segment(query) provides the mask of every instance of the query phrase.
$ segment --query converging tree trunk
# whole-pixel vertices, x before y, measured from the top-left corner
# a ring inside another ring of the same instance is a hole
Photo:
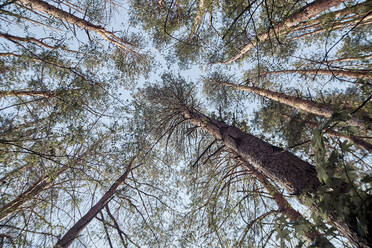
[[[84,89],[82,88],[78,88],[74,89],[66,89],[48,90],[44,90],[40,91],[36,90],[19,90],[1,91],[0,89],[0,98],[3,97],[11,97],[32,96],[38,96],[48,98],[67,93],[79,92],[80,91]],[[98,87],[102,87],[105,85],[101,83],[97,83],[95,84],[87,84],[86,86],[87,88]]]
[[[244,132],[237,128],[220,121],[208,117],[193,109],[190,109],[186,106],[180,106],[179,110],[187,120],[196,126],[201,128],[208,133],[224,143],[225,146],[233,151],[237,154],[245,161],[250,164],[265,177],[278,183],[292,195],[300,195],[311,200],[314,196],[310,193],[315,193],[321,185],[314,166],[302,160],[291,153],[280,148],[272,145],[250,134]],[[334,227],[352,243],[357,246],[364,247],[368,247],[369,243],[364,236],[359,235],[353,223],[355,216],[347,216],[347,222],[337,215],[335,209],[325,209],[330,224]],[[314,202],[307,206],[314,211],[319,211],[319,207]]]
[[[125,181],[129,173],[132,169],[133,164],[136,157],[133,157],[123,175],[118,178],[115,182],[109,189],[93,207],[71,227],[63,237],[56,243],[56,248],[64,247],[69,247],[74,240],[78,235],[88,224],[105,206],[109,201],[116,191],[119,186]]]
[[[226,82],[220,82],[221,85],[235,88],[235,89],[247,91],[261,96],[283,104],[290,106],[309,113],[320,116],[324,117],[329,118],[335,113],[334,111],[335,107],[331,105],[327,104],[320,104],[312,101],[306,100],[296,97],[287,95],[283,93],[274,92],[272,91],[256,87],[237,85],[232,83]],[[366,126],[366,122],[359,119],[355,117],[351,117],[347,122],[348,125],[361,127],[362,126]]]
[[[39,11],[53,17],[77,26],[88,31],[93,31],[107,41],[118,47],[127,51],[134,54],[139,55],[137,52],[130,48],[131,44],[118,37],[113,33],[106,30],[103,27],[95,25],[87,21],[72,14],[40,0],[19,0],[18,2],[22,3],[23,5],[28,6],[32,9]]]
[[[263,72],[260,74],[265,75],[288,74],[291,73],[318,75],[326,75],[337,76],[353,78],[370,79],[372,79],[372,71],[352,70],[348,70],[328,69],[298,69],[294,70],[283,70],[277,71]]]
[[[317,0],[305,6],[289,17],[284,21],[268,29],[268,30],[257,35],[256,39],[254,39],[258,41],[252,41],[243,47],[238,53],[238,54],[222,63],[225,64],[229,64],[235,61],[240,58],[249,51],[260,42],[265,41],[271,37],[275,37],[276,36],[285,30],[290,28],[294,26],[300,22],[307,20],[332,7],[346,1],[344,0]]]
[[[290,203],[284,198],[283,194],[278,191],[275,186],[270,183],[267,178],[250,164],[243,159],[242,160],[238,155],[237,158],[242,165],[246,167],[248,170],[261,184],[272,197],[279,209],[283,214],[287,216],[290,221],[300,223],[306,225],[306,230],[304,233],[305,238],[312,243],[316,240],[321,242],[324,247],[334,247],[329,241],[329,240],[323,237],[316,229],[313,224],[312,224],[290,205]]]

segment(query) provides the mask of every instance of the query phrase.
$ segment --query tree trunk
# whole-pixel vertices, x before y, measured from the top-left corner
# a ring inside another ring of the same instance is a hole
[[[223,122],[209,118],[195,111],[192,111],[186,108],[182,109],[184,117],[189,119],[193,124],[202,128],[219,140],[222,140],[227,147],[238,154],[247,162],[251,164],[260,172],[270,179],[281,184],[290,194],[297,195],[303,192],[312,191],[318,188],[320,184],[314,167],[288,152],[278,147],[273,146],[252,135],[243,132],[237,128],[228,125]]]
[[[315,0],[315,1],[305,6],[289,17],[284,21],[268,29],[268,31],[258,34],[256,39],[260,42],[265,41],[271,37],[274,37],[285,29],[288,29],[294,26],[300,22],[307,20],[330,8],[339,4],[346,1],[344,0]],[[235,61],[240,58],[246,53],[252,49],[259,42],[252,41],[241,49],[238,54],[231,58],[222,64],[229,64]]]
[[[317,177],[317,172],[313,166],[297,157],[291,153],[280,148],[274,146],[252,135],[243,132],[239,129],[217,120],[209,118],[195,110],[192,110],[183,105],[179,110],[187,120],[196,126],[201,128],[218,140],[222,141],[226,147],[230,149],[240,156],[245,161],[253,166],[256,170],[269,179],[275,181],[291,194],[299,196],[300,195],[311,200],[314,196],[309,193],[315,193],[321,184]],[[338,216],[333,208],[329,209],[325,209],[330,224],[334,227],[353,244],[360,247],[367,247],[370,245],[364,236],[360,236],[352,222],[356,218],[353,216],[347,216],[347,222]],[[308,207],[314,211],[319,211],[320,207],[313,203],[309,203]]]
[[[3,97],[11,97],[28,96],[39,96],[48,98],[56,95],[56,91],[25,91],[21,90],[19,91],[0,91],[0,98]]]
[[[322,22],[330,18],[337,20],[335,23],[336,26],[344,21],[352,19],[353,20],[358,19],[359,21],[361,17],[367,14],[368,14],[369,4],[368,2],[362,2],[350,7],[345,8],[337,11],[332,12],[331,14],[327,13],[321,15],[314,19],[300,23],[296,25],[291,28],[291,32],[307,29],[311,28],[320,27],[322,26]]]
[[[105,206],[109,201],[116,191],[116,190],[126,179],[129,173],[132,169],[132,167],[135,157],[133,157],[128,166],[124,174],[115,181],[115,182],[109,189],[93,207],[71,227],[68,231],[56,244],[56,248],[64,247],[69,247],[74,240],[78,235],[89,223]]]
[[[372,79],[372,71],[364,71],[358,70],[360,71],[344,70],[337,70],[331,69],[333,70],[323,69],[299,69],[295,70],[285,70],[266,72],[261,73],[264,75],[268,75],[292,73],[307,74],[326,75],[339,76],[343,77],[358,78]]]
[[[53,17],[77,26],[88,31],[93,31],[107,41],[111,43],[121,49],[123,49],[136,55],[140,55],[128,46],[132,45],[115,35],[115,34],[104,29],[103,27],[95,25],[85,20],[47,3],[43,1],[39,0],[19,0],[23,5],[28,6],[32,9],[39,11]]]
[[[45,175],[41,178],[15,199],[7,204],[4,205],[0,210],[0,221],[1,221],[7,218],[11,215],[16,212],[23,206],[30,201],[36,196],[53,184],[54,180],[57,178],[74,164],[78,163],[80,161],[90,154],[90,152],[96,148],[106,137],[106,136],[96,142],[92,145],[80,156],[69,163],[63,165],[58,171],[51,175]]]
[[[3,97],[10,97],[31,96],[39,96],[47,98],[54,97],[63,93],[76,92],[83,90],[83,88],[78,88],[74,89],[66,89],[48,90],[44,90],[40,91],[34,90],[26,91],[28,90],[18,90],[4,91],[0,91],[0,98]],[[93,84],[87,84],[86,87],[93,88],[91,87],[95,87],[99,86],[102,87],[106,84],[100,83],[97,83]]]
[[[326,247],[335,247],[325,238],[323,238],[321,234],[315,229],[314,225],[305,219],[297,210],[293,209],[289,202],[285,199],[283,195],[277,190],[275,186],[270,183],[265,176],[244,160],[237,156],[237,158],[248,170],[261,184],[266,190],[270,194],[277,205],[280,211],[286,215],[290,221],[295,222],[301,223],[305,224],[308,229],[304,234],[306,239],[311,243],[312,243],[316,240],[320,241]]]
[[[31,37],[20,37],[4,33],[0,33],[0,37],[8,40],[18,42],[16,41],[29,43],[31,42],[36,44],[42,47],[50,49],[56,49],[56,47],[52,46],[49,45],[35,38]]]
[[[329,118],[334,114],[334,107],[331,105],[320,104],[312,101],[302,99],[297,97],[291,96],[281,93],[271,91],[256,87],[238,85],[226,82],[221,82],[222,86],[232,87],[236,89],[247,91],[278,102],[298,109],[312,114],[324,117]],[[357,127],[365,126],[365,122],[355,117],[353,117],[346,123],[352,126],[359,126]]]

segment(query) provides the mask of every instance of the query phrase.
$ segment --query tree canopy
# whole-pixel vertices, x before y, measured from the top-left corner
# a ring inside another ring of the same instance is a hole
[[[372,3],[367,0],[279,0],[82,0],[5,0],[0,3],[0,247],[222,247],[372,247]]]

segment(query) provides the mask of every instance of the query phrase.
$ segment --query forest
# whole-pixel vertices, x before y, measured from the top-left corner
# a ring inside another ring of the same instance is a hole
[[[372,0],[49,0],[0,0],[0,247],[43,247],[214,248],[306,248],[369,248],[372,244]]]

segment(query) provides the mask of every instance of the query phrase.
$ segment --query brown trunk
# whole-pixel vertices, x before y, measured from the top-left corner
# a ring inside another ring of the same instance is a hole
[[[260,42],[265,41],[271,37],[274,37],[285,29],[288,29],[294,26],[298,23],[309,19],[328,9],[341,3],[346,1],[344,0],[315,0],[315,1],[305,6],[282,22],[272,27],[267,31],[257,35],[257,40]],[[246,53],[252,49],[257,43],[252,41],[252,42],[244,46],[237,55],[236,55],[222,64],[229,64],[235,61],[240,58]]]
[[[372,54],[370,55],[368,55],[356,57],[348,57],[336,59],[330,60],[328,60],[329,63],[340,62],[352,61],[359,60],[368,60],[372,58]]]
[[[369,10],[369,4],[365,2],[349,7],[336,11],[332,12],[331,14],[327,13],[320,16],[314,19],[304,22],[300,23],[297,25],[291,28],[291,32],[307,29],[309,29],[322,26],[322,21],[324,24],[324,21],[330,18],[335,19],[338,21],[334,23],[337,25],[344,21],[352,19],[353,20],[358,19],[359,21],[362,16],[367,14]]]
[[[56,95],[56,92],[54,91],[0,91],[0,98],[3,97],[12,97],[29,96],[35,96],[48,97],[46,98],[52,97]]]
[[[358,18],[343,22],[332,26],[332,31],[343,29],[347,28],[351,26],[356,26],[356,25],[360,27],[360,26],[367,25],[371,23],[372,16],[369,16],[365,18]],[[314,25],[314,27],[319,27],[319,28],[307,33],[302,34],[297,36],[291,37],[292,40],[294,40],[309,36],[314,35],[318,33],[324,32],[329,30],[323,28],[320,23],[319,25]]]
[[[130,162],[124,174],[119,178],[115,182],[109,189],[93,207],[82,217],[71,227],[68,231],[57,243],[55,247],[57,248],[64,247],[62,248],[69,247],[74,240],[78,235],[89,223],[105,206],[109,201],[116,191],[116,190],[126,179],[129,173],[132,169],[132,167],[135,157],[130,161]]]
[[[284,197],[276,188],[275,186],[271,184],[263,174],[256,170],[253,166],[246,162],[238,156],[238,159],[248,170],[261,184],[272,197],[278,207],[280,212],[284,213],[290,221],[295,222],[303,223],[308,227],[308,231],[305,231],[305,237],[308,241],[312,243],[316,240],[322,240],[322,244],[327,244],[327,247],[334,247],[327,239],[323,238],[321,234],[317,231],[313,225],[302,216],[299,212],[292,208],[290,204]]]
[[[35,38],[31,37],[20,37],[4,33],[0,33],[0,37],[11,41],[20,42],[24,42],[29,43],[31,42],[36,44],[42,47],[44,47],[50,49],[56,49],[56,47],[52,46],[49,45]]]
[[[57,96],[57,95],[70,92],[77,92],[83,90],[81,89],[60,89],[58,90],[53,90],[47,91],[49,90],[41,91],[37,91],[32,90],[28,91],[24,90],[4,91],[0,91],[0,98],[3,97],[11,97],[30,96],[39,96],[48,98]],[[101,83],[97,83],[95,84],[87,84],[86,86],[90,88],[99,86],[101,87],[105,85],[106,84]]]
[[[271,145],[252,135],[243,132],[237,128],[228,125],[223,122],[209,118],[195,111],[192,111],[185,107],[182,111],[184,116],[190,120],[193,124],[202,128],[219,140],[222,140],[227,147],[238,154],[243,159],[254,166],[258,171],[262,173],[270,179],[281,184],[289,193],[294,195],[313,190],[319,187],[320,184],[314,167],[288,152],[280,148]]]
[[[239,129],[217,120],[209,118],[202,114],[183,105],[180,110],[185,118],[194,125],[201,128],[218,140],[222,141],[227,148],[233,151],[241,157],[245,162],[250,164],[265,177],[278,183],[291,194],[296,195],[302,195],[312,200],[311,192],[314,194],[321,185],[317,177],[316,169],[313,166],[297,157],[289,152],[274,146],[252,135],[243,132]],[[339,232],[357,246],[364,247],[368,247],[366,237],[361,237],[356,231],[351,221],[346,222],[340,218],[333,209],[325,209],[330,224],[336,228]],[[314,211],[318,211],[320,209],[314,202],[308,207]],[[356,217],[350,216],[354,221]]]
[[[341,70],[337,70],[331,69],[333,70],[323,69],[298,69],[296,70],[284,70],[278,71],[264,72],[261,74],[265,75],[282,74],[291,73],[308,74],[327,75],[338,76],[355,78],[359,78],[372,79],[372,71],[363,71]]]
[[[16,212],[23,206],[30,201],[36,196],[53,184],[54,180],[57,178],[73,165],[79,162],[87,156],[93,150],[101,143],[106,136],[105,136],[91,146],[80,156],[69,163],[62,166],[58,171],[51,175],[46,175],[41,178],[15,199],[7,204],[4,205],[0,210],[0,221],[4,220],[12,214]]]
[[[65,11],[47,3],[43,1],[39,0],[19,0],[23,5],[28,6],[32,9],[36,10],[53,17],[77,26],[88,31],[93,31],[107,41],[113,44],[119,48],[126,50],[134,54],[138,55],[138,53],[131,49],[129,44],[118,37],[113,33],[106,30],[103,27],[95,25],[83,19],[73,15]]]
[[[331,105],[327,105],[321,104],[311,101],[302,99],[297,97],[291,96],[281,93],[271,91],[256,87],[238,85],[226,82],[221,82],[222,85],[235,88],[236,89],[247,91],[278,102],[298,109],[316,115],[324,117],[329,118],[334,114],[334,107]],[[347,121],[347,123],[352,126],[365,126],[365,122],[354,117]]]

